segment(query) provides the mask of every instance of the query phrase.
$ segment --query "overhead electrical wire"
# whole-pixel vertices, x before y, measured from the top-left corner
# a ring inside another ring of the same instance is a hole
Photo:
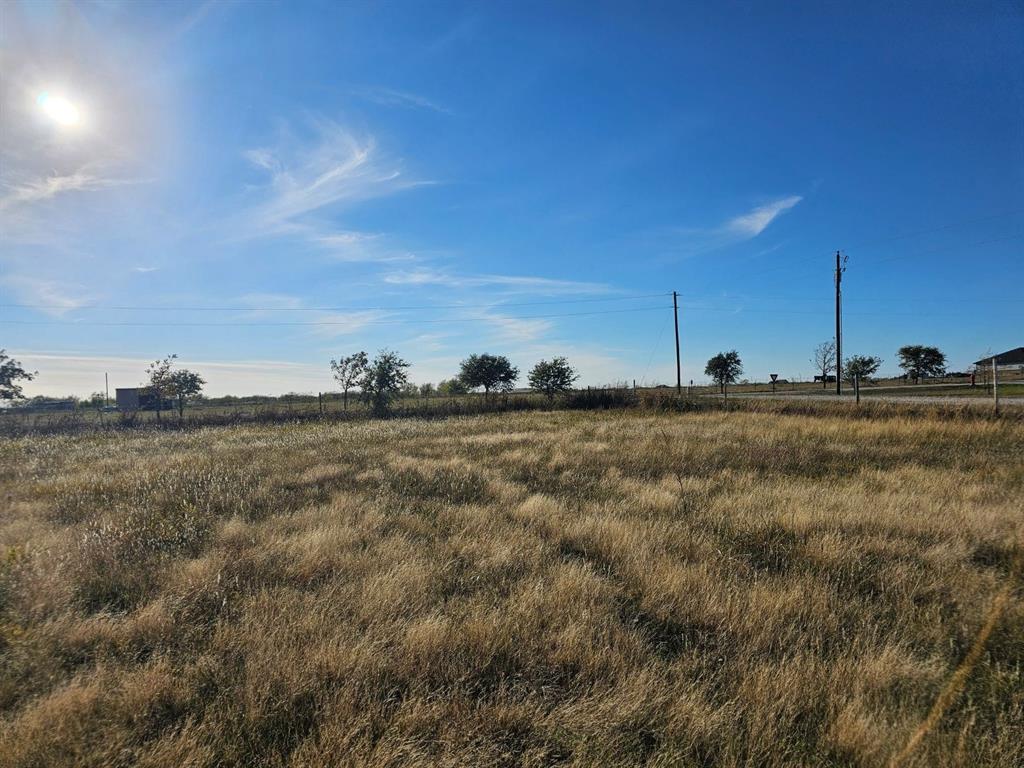
[[[357,319],[343,320],[288,322],[230,322],[214,323],[192,322],[78,321],[0,320],[0,324],[15,325],[38,325],[72,327],[263,327],[290,326],[348,326],[356,324],[360,327],[367,325],[409,325],[464,322],[482,322],[490,319],[507,321],[572,317],[628,313],[672,309],[670,305],[664,306],[578,312],[528,315],[503,315],[450,318],[415,318],[400,320],[361,320]]]
[[[970,248],[1017,239],[1024,237],[1024,233],[1014,233],[1009,235],[977,241],[972,243],[948,245],[876,260],[866,256],[864,264],[877,264],[900,260],[944,251]],[[834,252],[825,255],[821,254],[787,262],[775,261],[763,268],[745,272],[745,276],[755,276],[782,269],[791,269],[795,267],[814,262],[819,262],[827,257],[831,258]],[[902,235],[880,240],[872,241],[866,245],[862,243],[839,249],[845,251],[880,244],[923,234],[927,234],[951,228],[958,225],[947,225],[949,226]],[[858,255],[858,262],[863,258]]]
[[[372,311],[416,311],[536,306],[635,300],[671,296],[670,292],[571,299],[558,299],[524,302],[512,302],[494,301],[486,303],[479,303],[376,306],[314,306],[292,307],[230,306],[140,305],[119,305],[89,304],[70,307],[66,304],[10,303],[0,304],[0,308],[41,309],[59,309],[67,311],[90,310],[125,311],[192,311],[259,312]]]
[[[496,301],[481,303],[357,306],[319,306],[285,307],[278,306],[126,305],[88,304],[70,307],[65,304],[23,303],[2,303],[0,309],[60,310],[70,312],[95,310],[138,312],[229,312],[246,313],[269,312],[390,312],[488,309],[494,311],[509,307],[541,306],[630,301],[671,296],[666,292],[629,295],[555,299],[516,302]],[[219,322],[214,323],[181,321],[156,322],[115,320],[107,321],[29,320],[1,319],[0,324],[17,325],[112,327],[252,327],[406,325],[478,322],[488,317],[361,319],[267,322],[253,321]],[[857,243],[851,247],[860,248],[935,233],[982,221],[1023,214],[1023,209],[963,220],[928,229],[914,231]],[[1023,232],[966,244],[950,245],[874,260],[868,256],[865,263],[872,265],[918,257],[944,251],[975,247],[1024,237]],[[523,320],[589,316],[652,311],[672,308],[659,306],[529,315],[501,315],[502,320]],[[762,313],[778,315],[819,315],[823,312],[811,311],[682,305],[689,312]],[[921,302],[1020,302],[1017,298],[986,297],[972,298],[959,296],[951,299],[929,298]],[[749,277],[777,269],[791,268],[822,258],[816,256],[792,262],[772,264],[765,269],[745,272]],[[819,302],[827,300],[808,297],[755,297],[739,299],[749,301]],[[920,316],[930,314],[926,312],[854,312],[845,314],[871,316]],[[689,300],[701,301],[697,296]]]
[[[629,313],[673,310],[672,306],[663,306],[569,313],[481,316],[449,318],[415,318],[388,320],[362,319],[290,322],[224,322],[216,323],[196,322],[90,321],[0,320],[0,325],[78,327],[146,327],[167,328],[190,327],[224,328],[241,327],[279,327],[354,326],[359,327],[379,325],[405,326],[427,324],[475,323],[496,320],[510,321],[593,316]],[[830,309],[814,310],[781,310],[772,308],[687,306],[680,305],[689,313],[766,314],[772,315],[819,316],[830,314]],[[895,317],[899,316],[916,317],[948,316],[947,312],[851,311],[843,314],[853,316]]]

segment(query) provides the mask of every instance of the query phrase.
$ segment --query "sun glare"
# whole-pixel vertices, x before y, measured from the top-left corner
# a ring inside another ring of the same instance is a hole
[[[37,103],[50,118],[61,125],[70,126],[77,124],[80,118],[79,111],[75,105],[63,97],[51,94],[44,90],[37,98]]]

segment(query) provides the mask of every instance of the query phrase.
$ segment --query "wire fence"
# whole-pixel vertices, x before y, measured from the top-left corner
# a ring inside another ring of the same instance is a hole
[[[11,408],[0,411],[0,436],[72,432],[95,429],[132,429],[143,428],[186,429],[221,425],[298,422],[319,420],[358,421],[375,417],[369,407],[356,394],[350,393],[347,404],[341,392],[239,398],[203,399],[187,404],[184,409],[118,409],[82,405],[66,410]],[[618,383],[612,385],[572,390],[550,398],[538,392],[518,391],[486,395],[482,393],[404,395],[393,401],[387,415],[394,418],[446,418],[481,414],[554,409],[600,410],[639,406],[658,409],[688,410],[711,405],[722,398],[719,388],[713,385],[684,386],[678,395],[675,386]],[[869,401],[873,393],[895,401],[894,394],[917,395],[909,400],[948,400],[951,395],[965,405],[984,403],[991,395],[990,381],[977,376],[928,379],[916,384],[901,378],[875,381],[860,393]],[[772,388],[772,382],[749,382],[728,386],[729,395],[766,395],[770,397],[748,397],[746,402],[783,403],[789,399],[789,409],[797,407],[797,401],[833,399],[834,388],[819,382],[779,380]],[[1011,395],[1024,396],[1024,372],[1013,370],[1000,373],[1000,389]],[[807,397],[817,394],[827,396],[822,398]],[[847,393],[854,399],[851,387]]]

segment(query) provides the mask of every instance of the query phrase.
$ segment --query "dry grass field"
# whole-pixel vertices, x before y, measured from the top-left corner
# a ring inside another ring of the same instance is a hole
[[[1024,763],[1024,599],[1016,563],[1024,490],[1023,422],[949,418],[891,411],[872,419],[776,413],[530,413],[445,420],[227,427],[172,433],[142,432],[17,438],[0,441],[0,766],[671,766],[885,766],[903,749],[951,678],[949,704],[900,765],[1018,766]],[[990,618],[991,632],[971,668],[953,674]]]

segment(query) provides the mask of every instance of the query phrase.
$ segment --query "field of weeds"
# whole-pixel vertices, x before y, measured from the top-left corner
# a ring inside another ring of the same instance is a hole
[[[0,443],[0,764],[14,766],[496,766],[501,765],[884,766],[902,752],[952,678],[948,705],[902,757],[900,765],[1014,766],[1024,764],[1024,603],[1016,560],[1024,494],[1023,423],[890,412],[861,418],[764,412],[648,413],[529,413],[444,420],[225,427],[173,433],[132,432],[13,438]],[[992,629],[972,666],[953,676],[988,620]]]

